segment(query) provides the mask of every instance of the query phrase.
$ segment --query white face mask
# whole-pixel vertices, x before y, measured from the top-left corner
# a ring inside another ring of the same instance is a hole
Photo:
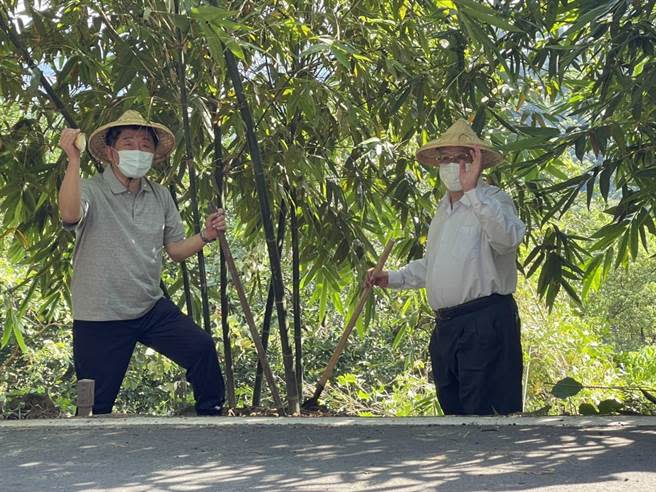
[[[439,175],[440,179],[448,190],[453,192],[462,191],[462,186],[459,178],[460,174],[460,167],[459,163],[452,162],[439,165]],[[471,163],[466,163],[465,166],[466,171],[469,171],[471,167]]]
[[[144,176],[150,169],[152,165],[154,154],[137,150],[118,150],[119,162],[118,166],[122,174],[129,178],[139,178]]]

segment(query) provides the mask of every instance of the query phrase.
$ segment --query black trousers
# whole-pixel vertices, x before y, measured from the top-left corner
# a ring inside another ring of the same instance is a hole
[[[218,415],[224,402],[224,383],[214,343],[210,335],[197,326],[192,319],[182,313],[175,304],[166,298],[161,298],[148,313],[138,319],[115,321],[85,321],[75,320],[73,324],[73,337],[74,359],[77,379],[95,379],[94,414],[110,413],[124,377],[135,346],[139,342],[159,352],[187,370],[187,380],[192,384],[198,415]]]
[[[522,411],[522,354],[520,334],[520,321],[516,304],[512,296],[495,294],[465,304],[438,311],[435,328],[429,347],[438,399],[445,414],[464,415],[470,414],[475,415],[507,414]]]

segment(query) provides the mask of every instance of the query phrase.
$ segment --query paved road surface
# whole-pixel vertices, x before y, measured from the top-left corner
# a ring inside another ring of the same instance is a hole
[[[0,422],[0,491],[23,492],[64,490],[155,491],[268,491],[288,490],[309,491],[504,491],[537,490],[560,491],[656,491],[656,419],[566,421],[531,419],[274,419],[248,420],[232,418],[180,419],[150,419],[130,418],[29,422]]]

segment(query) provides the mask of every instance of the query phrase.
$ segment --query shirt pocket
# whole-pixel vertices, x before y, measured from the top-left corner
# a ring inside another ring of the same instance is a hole
[[[149,250],[153,247],[155,251],[159,251],[163,246],[164,230],[165,224],[163,211],[150,208],[146,213],[141,214],[135,222],[137,233],[141,240],[143,245]]]
[[[450,248],[449,252],[452,257],[457,260],[470,260],[480,255],[480,238],[481,230],[479,225],[473,224],[462,224],[456,228],[449,242],[450,244]]]

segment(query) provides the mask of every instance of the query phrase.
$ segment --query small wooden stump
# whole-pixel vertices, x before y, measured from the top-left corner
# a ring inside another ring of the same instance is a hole
[[[95,381],[91,379],[83,379],[77,381],[77,417],[91,417],[94,401]]]

